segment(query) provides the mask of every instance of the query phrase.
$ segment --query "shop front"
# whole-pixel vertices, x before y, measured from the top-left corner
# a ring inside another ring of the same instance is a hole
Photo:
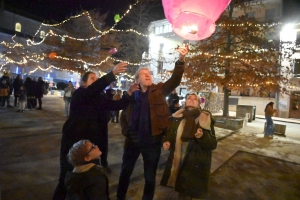
[[[291,92],[290,101],[289,118],[295,118],[299,119],[300,117],[300,91],[293,91]]]

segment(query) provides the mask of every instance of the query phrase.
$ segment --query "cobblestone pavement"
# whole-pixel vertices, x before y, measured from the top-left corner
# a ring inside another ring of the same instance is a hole
[[[59,175],[59,152],[62,126],[66,119],[64,116],[64,103],[62,97],[55,95],[48,95],[43,98],[43,110],[26,111],[23,113],[18,113],[16,108],[12,108],[0,107],[0,150],[1,154],[0,165],[0,178],[1,200],[36,200],[50,200],[57,183]],[[218,140],[218,147],[213,153],[212,167],[211,172],[215,171],[219,167],[235,153],[239,150],[245,151],[298,163],[300,164],[300,126],[297,120],[291,123],[287,120],[281,123],[287,123],[287,137],[282,137],[276,136],[271,140],[267,140],[263,138],[263,126],[264,120],[259,118],[239,131],[232,131],[219,128],[216,128],[216,133]],[[120,133],[120,128],[118,123],[109,123],[109,166],[112,172],[109,176],[111,200],[115,199],[115,191],[118,181],[120,170],[123,148],[124,138]],[[135,167],[128,193],[128,199],[141,199],[143,188],[143,167],[142,158],[140,157]],[[164,164],[168,155],[168,151],[162,151],[162,153],[157,174],[157,185],[154,199],[160,200],[177,199],[177,195],[173,189],[164,187],[158,185],[164,168]]]

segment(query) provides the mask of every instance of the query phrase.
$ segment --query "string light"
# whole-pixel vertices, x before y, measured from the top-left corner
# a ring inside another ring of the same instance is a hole
[[[111,32],[131,32],[141,36],[149,38],[153,36],[141,33],[133,29],[124,30],[120,30],[114,29],[118,22],[120,21],[129,13],[133,6],[137,5],[140,2],[138,1],[134,4],[129,6],[129,8],[121,18],[109,29],[105,31],[100,31],[102,30],[97,29],[90,15],[87,11],[75,16],[73,16],[65,20],[60,23],[54,24],[48,24],[42,23],[37,31],[34,36],[36,36],[41,30],[43,26],[48,27],[56,27],[61,25],[73,19],[78,18],[84,16],[88,18],[93,29],[100,34],[89,38],[78,38],[72,37],[68,35],[55,34],[53,30],[49,30],[43,39],[39,42],[35,42],[32,40],[27,40],[27,45],[29,46],[42,44],[48,36],[53,36],[60,37],[62,41],[66,38],[73,40],[84,41],[88,41],[96,39],[102,36]],[[111,57],[107,57],[103,60],[98,63],[88,63],[81,59],[75,59],[59,56],[55,56],[56,59],[60,59],[64,60],[77,62],[84,63],[89,66],[93,65],[94,66],[99,66],[110,59],[114,61],[121,62],[125,62],[131,65],[135,65],[148,64],[152,61],[156,61],[153,59],[151,59],[146,62],[138,63],[133,63],[117,59]],[[268,26],[269,27],[281,26],[284,24],[280,23],[271,23],[273,24],[265,23],[257,23],[248,22],[244,23],[220,23],[215,26],[227,27],[225,26],[234,27],[254,26],[257,27],[264,27]],[[259,62],[264,59],[248,59],[240,58],[235,55],[219,55],[207,53],[194,53],[190,55],[192,56],[199,55],[203,55],[211,57],[213,56],[226,59],[238,59],[242,61],[247,63],[254,62]],[[38,62],[48,56],[44,54],[42,55],[32,55],[36,58],[34,59],[28,56],[24,57],[23,61],[19,62],[11,60],[6,56],[7,62],[0,66],[0,71],[6,65],[10,63],[20,64],[21,65],[26,64],[28,60]],[[11,45],[3,41],[1,44],[8,48],[13,48],[20,47],[24,49],[23,45],[14,41],[13,37],[14,43]],[[175,36],[175,34],[165,36],[158,36],[162,38],[166,38]],[[43,69],[39,66],[36,70],[38,69],[42,70]],[[63,70],[65,69],[57,68],[59,70]],[[68,71],[75,72],[72,70],[65,70]],[[300,25],[299,23],[293,25]],[[261,49],[257,51],[262,51]]]

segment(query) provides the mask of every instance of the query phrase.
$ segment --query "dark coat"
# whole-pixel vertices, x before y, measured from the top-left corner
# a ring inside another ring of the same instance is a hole
[[[172,94],[174,93],[172,93],[168,95],[168,100],[169,106],[174,98],[175,100],[179,101],[179,95],[178,97],[177,93]]]
[[[22,79],[16,78],[13,82],[12,86],[13,85],[14,94],[16,95],[20,89],[20,88],[23,84],[23,83]]]
[[[175,190],[180,193],[187,195],[193,198],[203,198],[207,195],[210,173],[212,154],[212,150],[216,149],[217,145],[213,123],[211,125],[211,131],[203,129],[203,135],[200,139],[196,138],[188,140],[188,145],[186,153],[182,164],[179,169],[175,184]],[[170,153],[167,161],[165,170],[162,177],[161,185],[168,186],[168,182],[170,177],[174,156],[175,148],[175,144],[177,133],[178,127],[180,123],[183,119],[183,117],[172,117],[172,122],[171,126],[163,140],[164,142],[169,141],[171,145],[170,148]]]
[[[150,110],[150,115],[152,135],[154,136],[159,135],[165,132],[170,124],[169,115],[169,110],[168,106],[166,102],[166,97],[172,91],[180,84],[181,80],[184,70],[184,65],[180,65],[177,61],[171,78],[164,83],[152,84],[149,89],[148,98]],[[121,129],[122,127],[122,134],[126,136],[128,132],[130,124],[131,115],[135,104],[134,95],[132,95],[131,100],[129,105],[124,112],[122,112],[120,119]]]
[[[109,198],[109,188],[108,179],[104,172],[100,166],[95,165],[87,171],[79,173],[68,172],[65,180],[65,184],[67,189],[67,200],[108,200]]]
[[[35,96],[38,97],[43,97],[45,86],[45,82],[42,80],[38,80],[36,84],[35,91]]]
[[[129,101],[129,96],[125,95],[118,101],[114,101],[108,98],[103,92],[106,86],[110,84],[112,81],[116,81],[114,76],[111,72],[104,76],[103,76],[88,87],[84,88],[80,87],[74,93],[71,100],[70,107],[70,113],[69,117],[65,123],[63,127],[63,133],[61,145],[61,158],[65,158],[69,150],[73,144],[82,139],[89,139],[93,143],[97,145],[101,150],[107,147],[108,136],[107,135],[108,128],[107,121],[107,115],[105,110],[120,110],[124,108],[128,105]]]

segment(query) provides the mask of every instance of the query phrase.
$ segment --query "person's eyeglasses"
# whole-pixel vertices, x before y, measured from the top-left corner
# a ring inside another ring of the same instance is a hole
[[[98,146],[94,144],[92,144],[92,148],[88,151],[86,155],[89,155],[90,152]]]

